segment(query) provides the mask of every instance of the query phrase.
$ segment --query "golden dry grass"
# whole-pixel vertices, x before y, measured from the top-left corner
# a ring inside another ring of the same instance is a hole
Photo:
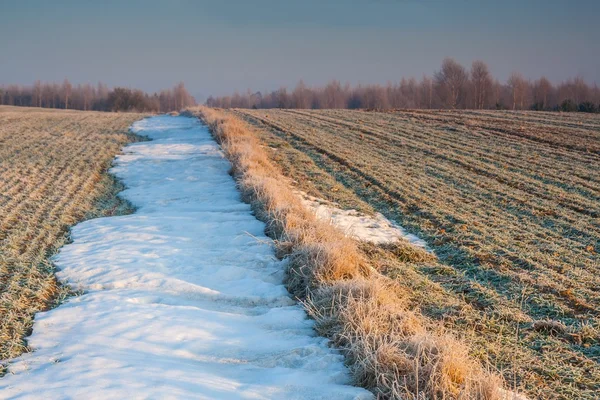
[[[86,218],[115,214],[122,211],[123,205],[116,197],[119,186],[107,172],[113,158],[123,146],[135,138],[127,132],[130,124],[142,116],[138,114],[121,114],[0,107],[0,360],[12,358],[28,350],[25,337],[31,329],[34,313],[48,309],[68,293],[68,289],[60,286],[54,275],[54,270],[49,258],[67,241],[69,227]]]
[[[600,119],[597,115],[498,111],[409,111],[382,113],[341,110],[236,110],[231,113],[252,124],[268,155],[301,190],[348,207],[380,211],[428,241],[441,260],[408,260],[401,249],[366,249],[371,262],[409,293],[410,303],[442,326],[471,343],[471,354],[500,368],[508,384],[537,398],[596,398],[600,388],[600,295],[600,256]]]
[[[319,221],[303,207],[298,197],[292,193],[289,182],[269,159],[256,134],[243,121],[217,110],[201,108],[194,112],[207,123],[233,165],[233,172],[245,200],[251,204],[258,217],[267,223],[267,232],[275,240],[279,255],[290,258],[290,266],[287,276],[287,286],[291,293],[300,298],[316,321],[317,330],[323,335],[329,337],[344,353],[356,384],[366,387],[383,399],[401,398],[428,399],[502,399],[501,379],[484,368],[469,355],[468,347],[449,334],[429,329],[430,322],[417,312],[410,310],[407,294],[396,282],[378,273],[370,264],[356,242],[348,238],[327,223]]]

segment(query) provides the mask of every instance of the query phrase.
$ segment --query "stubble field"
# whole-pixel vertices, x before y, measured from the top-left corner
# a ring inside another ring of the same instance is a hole
[[[371,245],[363,248],[376,266],[411,291],[413,304],[441,330],[449,331],[470,342],[472,354],[502,372],[508,385],[537,398],[594,398],[600,389],[600,191],[600,117],[594,115],[495,111],[401,111],[384,113],[342,110],[235,110],[230,112],[254,125],[270,156],[302,191],[339,203],[343,208],[356,208],[366,212],[378,211],[425,239],[439,260],[405,263],[401,254]]]
[[[15,357],[28,349],[24,337],[30,331],[34,313],[50,307],[68,294],[68,289],[59,285],[55,278],[49,257],[67,240],[69,227],[84,219],[123,212],[128,208],[115,196],[120,186],[107,172],[114,157],[124,145],[136,138],[127,131],[132,122],[140,118],[139,114],[124,114],[0,107],[0,361]]]

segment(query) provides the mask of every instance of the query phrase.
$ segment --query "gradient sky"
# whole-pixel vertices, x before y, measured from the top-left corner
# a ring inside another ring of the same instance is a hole
[[[413,76],[432,75],[445,56],[452,56],[468,67],[474,58],[486,61],[497,78],[503,82],[514,69],[530,79],[544,75],[556,82],[581,74],[587,82],[600,84],[600,0],[580,0],[576,2],[561,0],[304,0],[255,0],[205,1],[201,0],[61,1],[0,0],[0,84],[16,83],[30,84],[35,80],[62,81],[66,76],[74,83],[103,81],[111,86],[121,85],[153,91],[168,87],[181,80],[200,101],[210,94],[225,94],[237,89],[270,90],[284,85],[292,88],[301,77],[308,85],[320,85],[333,78],[350,83],[383,83]]]

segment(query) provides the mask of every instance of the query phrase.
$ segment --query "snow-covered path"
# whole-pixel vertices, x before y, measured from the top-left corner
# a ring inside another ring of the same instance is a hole
[[[325,339],[316,336],[303,310],[290,299],[282,283],[284,265],[275,259],[262,223],[254,218],[248,205],[241,202],[233,180],[228,174],[229,165],[206,129],[195,118],[159,116],[137,122],[132,129],[154,140],[132,144],[117,158],[113,172],[129,187],[121,194],[140,208],[132,215],[91,220],[77,225],[72,231],[73,243],[65,246],[54,260],[60,270],[59,278],[86,292],[51,311],[38,314],[29,343],[36,350],[13,361],[7,375],[0,379],[0,398],[85,398],[328,399],[371,399],[369,392],[348,385],[348,376],[340,355],[328,347]]]

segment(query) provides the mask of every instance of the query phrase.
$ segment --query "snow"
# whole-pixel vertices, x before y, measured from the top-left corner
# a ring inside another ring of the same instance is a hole
[[[314,197],[302,192],[297,192],[300,196],[304,205],[315,213],[318,218],[329,222],[341,230],[348,236],[360,240],[378,244],[391,243],[401,240],[406,240],[413,245],[423,248],[430,251],[425,241],[415,235],[407,233],[401,226],[391,221],[380,213],[376,213],[372,216],[361,213],[355,210],[344,210],[337,207],[337,204],[321,199]]]
[[[7,375],[0,379],[0,398],[91,398],[308,399],[372,399],[370,392],[349,385],[349,377],[340,354],[328,346],[328,341],[317,336],[303,309],[291,299],[282,283],[285,264],[274,257],[270,240],[264,234],[264,225],[255,219],[248,205],[243,203],[228,172],[230,166],[205,127],[195,119],[185,117],[159,116],[136,122],[131,129],[154,140],[126,146],[124,155],[117,157],[112,173],[122,179],[127,188],[121,195],[140,208],[132,215],[90,220],[73,227],[71,244],[65,246],[55,258],[59,279],[85,292],[50,311],[37,314],[29,343],[35,351],[11,361]]]

